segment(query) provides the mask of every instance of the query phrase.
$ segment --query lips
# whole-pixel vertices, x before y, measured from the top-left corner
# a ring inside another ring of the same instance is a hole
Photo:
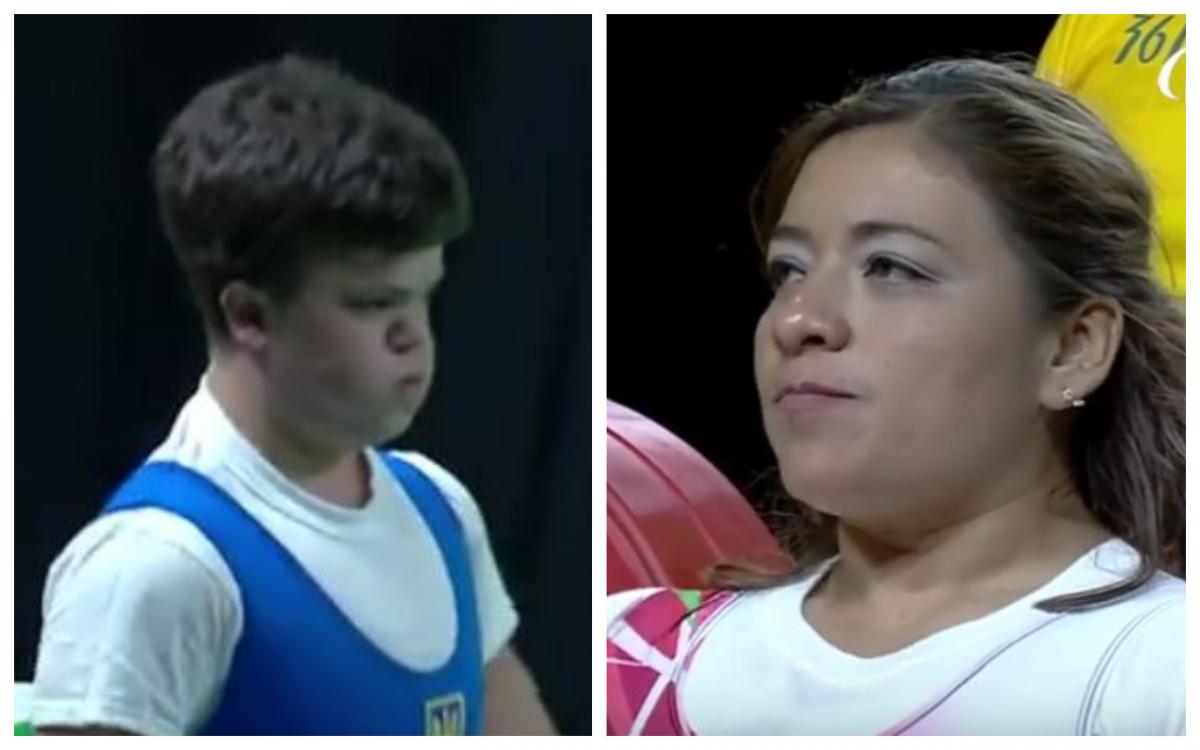
[[[419,387],[424,383],[426,376],[424,373],[415,373],[404,377],[396,382],[397,389],[408,391]]]
[[[820,383],[812,381],[800,381],[787,384],[780,388],[773,400],[777,403],[789,396],[821,396],[833,398],[856,398],[855,394]]]

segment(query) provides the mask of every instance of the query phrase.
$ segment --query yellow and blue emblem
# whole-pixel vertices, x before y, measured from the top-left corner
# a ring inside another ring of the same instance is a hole
[[[464,693],[456,692],[427,700],[425,704],[425,736],[443,736],[464,735],[466,731],[466,703]]]

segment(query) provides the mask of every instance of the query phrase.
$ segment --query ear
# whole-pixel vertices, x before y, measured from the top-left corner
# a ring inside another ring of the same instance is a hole
[[[1048,409],[1055,411],[1071,408],[1073,399],[1084,399],[1100,387],[1110,373],[1123,336],[1124,314],[1120,304],[1112,298],[1093,297],[1081,303],[1074,311],[1060,319],[1051,332],[1048,341],[1048,354],[1039,392],[1039,401]],[[1064,392],[1069,388],[1071,399],[1064,397]]]
[[[241,281],[233,281],[226,285],[219,294],[218,301],[220,310],[230,334],[230,339],[236,346],[257,352],[265,347],[267,340],[267,333],[271,312],[270,302],[263,292]]]

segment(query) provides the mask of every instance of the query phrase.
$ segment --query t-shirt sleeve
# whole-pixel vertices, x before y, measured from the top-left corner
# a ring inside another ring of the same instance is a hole
[[[637,604],[664,589],[653,587],[648,587],[612,593],[606,597],[606,631],[611,632],[613,628],[620,625],[625,615],[633,609]]]
[[[81,531],[52,564],[43,595],[43,621],[29,716],[34,726],[108,725],[140,734],[181,735],[195,728],[214,706],[241,630],[241,605],[206,554],[207,539],[186,521],[151,508],[103,516]]]
[[[1076,84],[1075,79],[1076,73],[1073,67],[1073,60],[1082,53],[1076,48],[1078,33],[1079,17],[1066,13],[1058,18],[1040,53],[1036,64],[1035,73],[1038,77],[1051,82],[1067,90],[1073,90]]]
[[[467,488],[447,470],[423,454],[408,452],[397,452],[400,457],[410,462],[436,483],[461,520],[467,539],[476,589],[485,663],[495,657],[510,641],[520,620],[505,584],[491,547],[485,521],[474,498]]]
[[[1090,735],[1185,735],[1186,660],[1185,655],[1185,608],[1183,599],[1179,598],[1158,606],[1123,632],[1114,645],[1111,661],[1103,675]]]
[[[665,734],[672,735],[682,733],[676,716],[674,685],[679,650],[686,648],[680,626],[690,608],[686,595],[663,588],[642,588],[609,595],[606,601],[606,716],[607,734],[615,735]]]

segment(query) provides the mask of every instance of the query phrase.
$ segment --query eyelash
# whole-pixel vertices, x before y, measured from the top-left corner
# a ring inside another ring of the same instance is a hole
[[[898,271],[904,276],[904,280],[918,282],[929,282],[933,280],[929,275],[920,271],[914,267],[889,255],[876,254],[869,257],[864,265],[867,276],[871,275],[871,269],[878,269],[880,265],[885,265],[894,271]],[[801,273],[806,271],[795,259],[776,258],[769,261],[767,270],[771,288],[776,290],[786,282],[793,271]]]
[[[373,311],[390,309],[393,305],[393,302],[389,300],[362,300],[352,303],[354,307],[361,310]]]

